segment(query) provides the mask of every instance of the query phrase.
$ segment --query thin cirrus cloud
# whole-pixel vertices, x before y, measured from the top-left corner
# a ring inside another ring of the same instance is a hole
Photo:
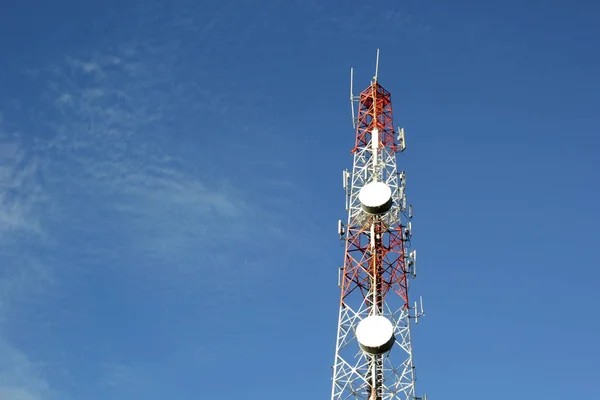
[[[201,111],[207,117],[222,113],[225,105],[214,95],[206,103],[194,98],[194,94],[202,96],[202,90],[176,85],[170,88],[168,79],[158,73],[166,66],[146,61],[139,48],[132,47],[115,54],[90,56],[86,62],[72,57],[51,68],[28,71],[40,89],[39,101],[31,102],[34,118],[30,122],[17,121],[6,113],[0,124],[0,260],[0,272],[0,397],[13,400],[66,399],[47,376],[54,360],[33,360],[28,351],[15,345],[14,311],[24,312],[18,318],[27,320],[27,309],[19,300],[34,294],[33,300],[43,305],[44,299],[56,297],[63,278],[73,272],[117,266],[151,282],[170,281],[164,285],[175,293],[203,289],[207,273],[230,277],[240,276],[240,268],[255,268],[263,241],[252,233],[260,222],[262,238],[279,234],[279,217],[264,206],[227,166],[227,160],[236,156],[224,154],[221,162],[211,153],[220,148],[218,141],[192,152],[171,139],[178,134],[185,142],[186,116]],[[220,286],[211,285],[212,290],[227,290],[241,283],[233,279],[220,279]],[[205,146],[210,142],[208,133],[199,130],[194,142]],[[127,366],[107,358],[100,363],[114,365],[113,371],[127,370]],[[106,386],[115,385],[117,374],[106,374]],[[54,310],[44,310],[49,321]]]
[[[0,119],[0,308],[0,398],[15,400],[39,400],[50,394],[48,384],[38,372],[36,367],[25,353],[10,343],[5,334],[10,327],[12,311],[15,303],[20,303],[29,295],[38,293],[50,278],[49,271],[30,255],[30,249],[43,240],[43,233],[38,214],[43,207],[45,196],[43,189],[35,179],[37,164],[35,160],[28,156],[25,150],[19,143],[19,135],[8,131]]]
[[[129,252],[169,262],[172,268],[188,264],[182,258],[192,248],[202,244],[219,253],[225,234],[230,240],[243,239],[257,220],[268,221],[269,217],[251,195],[238,187],[225,166],[209,163],[211,149],[200,147],[210,141],[209,132],[197,131],[198,137],[208,137],[200,142],[195,161],[171,140],[186,113],[166,106],[175,99],[183,104],[195,104],[188,89],[175,86],[171,92],[161,92],[167,84],[154,77],[145,64],[119,56],[97,56],[98,60],[84,62],[68,58],[66,68],[49,83],[54,118],[48,118],[47,123],[56,134],[52,140],[40,141],[38,150],[47,160],[45,182],[57,193],[55,200],[70,207],[60,207],[56,215],[62,221],[74,219],[73,229],[101,232],[106,236],[117,237]],[[219,112],[221,104],[214,103],[205,110],[208,116]],[[93,223],[96,214],[106,217],[101,225]],[[223,168],[222,178],[211,172],[216,168]]]
[[[10,400],[43,400],[56,398],[48,383],[39,370],[39,369],[25,353],[9,343],[1,334],[0,337],[0,398]],[[4,279],[1,283],[3,287],[6,287]],[[4,322],[1,328],[4,328]]]

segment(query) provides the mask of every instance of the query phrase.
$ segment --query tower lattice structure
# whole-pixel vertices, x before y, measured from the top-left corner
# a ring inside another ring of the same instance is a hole
[[[345,241],[345,257],[338,281],[341,293],[331,400],[357,399],[374,400],[415,400],[415,376],[411,339],[411,320],[417,321],[423,313],[421,304],[409,302],[409,281],[416,277],[416,251],[410,249],[412,230],[412,206],[406,202],[406,173],[397,169],[396,154],[405,150],[404,129],[394,130],[391,95],[377,80],[378,61],[376,74],[370,85],[357,96],[353,95],[351,82],[351,99],[356,138],[352,152],[354,160],[352,171],[343,170],[343,184],[346,194],[347,223],[338,222],[339,237]]]

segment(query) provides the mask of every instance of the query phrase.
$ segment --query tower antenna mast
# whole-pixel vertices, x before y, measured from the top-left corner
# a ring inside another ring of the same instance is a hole
[[[417,321],[423,314],[422,302],[411,304],[408,297],[409,280],[416,278],[416,250],[411,250],[412,226],[412,206],[407,204],[406,192],[406,172],[397,170],[396,153],[405,151],[404,129],[394,130],[391,96],[378,82],[379,54],[378,48],[376,62],[375,75],[371,84],[357,96],[352,93],[354,70],[351,69],[351,91],[352,120],[356,135],[352,153],[354,158],[352,171],[343,170],[343,186],[346,196],[347,223],[338,220],[338,233],[345,244],[344,266],[339,270],[338,284],[341,290],[331,400],[426,400],[426,395],[420,398],[415,396],[415,367],[413,361],[411,337],[411,320]]]
[[[376,64],[374,80],[376,83],[378,79],[379,59],[379,56],[380,52],[378,48],[377,51],[376,60]]]

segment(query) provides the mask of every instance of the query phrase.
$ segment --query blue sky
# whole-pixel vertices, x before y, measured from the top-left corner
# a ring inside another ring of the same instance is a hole
[[[22,2],[5,0],[0,5],[0,291],[0,400],[192,399],[306,399],[329,398],[339,294],[335,280],[344,254],[336,236],[336,220],[345,217],[340,171],[351,166],[352,129],[348,99],[349,67],[355,67],[357,91],[368,85],[374,69],[375,49],[381,48],[380,83],[392,93],[396,124],[406,128],[408,149],[397,161],[407,172],[409,201],[414,205],[413,244],[419,251],[419,275],[412,294],[424,296],[427,315],[413,331],[418,393],[427,392],[430,399],[505,399],[510,397],[557,399],[595,396],[598,371],[598,243],[600,74],[598,7],[590,2],[358,1],[189,1]]]

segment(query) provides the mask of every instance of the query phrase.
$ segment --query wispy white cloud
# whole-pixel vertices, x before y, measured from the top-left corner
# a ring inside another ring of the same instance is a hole
[[[292,185],[277,177],[249,182],[251,164],[240,158],[241,149],[255,146],[242,132],[253,132],[247,121],[247,104],[257,99],[235,93],[236,87],[207,73],[197,73],[210,60],[210,46],[191,60],[181,60],[189,52],[181,51],[179,38],[150,37],[104,51],[96,50],[59,60],[46,68],[29,69],[27,77],[40,88],[39,102],[29,106],[33,117],[29,129],[21,126],[19,135],[0,130],[0,191],[0,360],[0,399],[47,400],[57,389],[45,373],[54,360],[37,359],[31,351],[17,348],[2,328],[11,326],[11,316],[19,300],[35,293],[48,300],[58,299],[62,279],[68,276],[117,268],[156,291],[163,290],[174,296],[205,290],[247,290],[252,279],[259,279],[266,272],[265,255],[283,237],[282,216],[268,207],[285,201],[261,190],[268,185],[285,189]],[[133,360],[125,360],[108,353],[86,365],[109,387],[122,387],[146,382]],[[198,23],[182,14],[178,20],[184,30],[192,32],[205,29],[206,21]],[[253,160],[282,168],[267,151]],[[57,261],[50,263],[38,253],[51,253]],[[69,316],[73,305],[67,304],[59,313]],[[78,350],[62,349],[67,354]],[[151,12],[157,19],[161,12]]]
[[[19,145],[17,139],[9,139],[8,135],[0,133],[0,239],[4,241],[8,240],[7,235],[17,233],[40,234],[39,224],[35,216],[35,207],[39,205],[43,192],[35,180],[36,166],[35,161],[27,160],[25,152]]]
[[[198,102],[186,87],[168,87],[164,77],[156,77],[142,61],[145,57],[133,51],[128,51],[114,56],[95,56],[94,61],[69,60],[69,68],[55,70],[50,80],[48,97],[53,103],[48,120],[54,135],[39,144],[38,150],[46,159],[45,179],[49,187],[55,187],[54,199],[63,206],[55,218],[73,230],[120,238],[129,257],[149,259],[176,272],[190,267],[189,252],[210,257],[204,268],[220,263],[220,268],[227,268],[228,243],[252,240],[252,229],[260,223],[262,231],[268,233],[270,216],[253,198],[252,194],[240,188],[235,181],[235,170],[229,169],[226,164],[216,165],[210,161],[227,162],[226,153],[220,161],[212,152],[225,150],[210,130],[198,125],[196,134],[199,139],[190,140],[198,147],[193,153],[170,138],[176,137],[175,126],[182,125],[190,110],[180,110],[167,105],[173,101],[183,105]],[[198,123],[210,117],[219,104],[209,104],[197,118]],[[94,64],[95,77],[90,82],[83,76],[89,72],[88,64]],[[107,215],[100,226],[92,222],[97,214]],[[98,247],[89,251],[101,251]]]
[[[54,77],[53,88],[65,88],[61,98],[69,101],[48,101],[47,116],[62,114],[60,118],[47,118],[50,135],[26,139],[4,133],[0,139],[0,296],[0,399],[21,400],[49,400],[53,392],[44,374],[49,359],[34,363],[27,352],[15,347],[5,333],[10,326],[15,305],[34,293],[54,298],[52,280],[69,272],[62,270],[74,268],[68,264],[47,264],[35,254],[40,247],[70,253],[77,268],[98,268],[87,260],[96,259],[104,263],[117,262],[151,281],[161,281],[176,292],[202,289],[206,273],[221,275],[234,268],[244,268],[244,260],[234,260],[231,246],[245,247],[242,242],[256,243],[251,226],[259,220],[268,222],[269,218],[250,195],[225,179],[209,178],[207,173],[194,174],[176,148],[163,147],[165,128],[157,122],[157,133],[150,132],[153,121],[160,121],[160,111],[153,112],[152,106],[130,88],[115,88],[104,82],[96,82],[91,89],[85,85],[66,88]],[[128,386],[128,376],[135,376],[135,371],[128,372],[128,365],[120,365],[104,377],[106,386]],[[82,236],[89,238],[84,247],[72,248],[67,238]],[[220,290],[240,283],[222,278]]]
[[[50,271],[30,255],[33,245],[44,240],[42,224],[39,215],[46,201],[45,193],[36,178],[38,164],[22,145],[21,135],[10,134],[0,120],[0,399],[21,400],[37,400],[48,399],[51,393],[50,387],[44,378],[41,370],[26,354],[11,343],[6,333],[10,323],[9,316],[14,304],[40,291],[51,281]]]
[[[41,377],[40,371],[22,351],[20,351],[3,339],[0,339],[0,399],[13,400],[44,400],[49,398],[52,394],[49,386],[45,379]]]
[[[61,262],[48,264],[33,251],[27,260],[15,250],[0,255],[13,269],[3,284],[13,294],[19,282],[38,282],[36,289],[51,299],[59,296],[54,291],[61,287],[60,278],[76,272],[120,268],[158,290],[177,295],[206,289],[228,291],[246,288],[249,279],[258,279],[264,268],[259,262],[271,238],[277,240],[281,228],[276,214],[270,211],[249,182],[244,182],[229,162],[237,156],[229,153],[222,137],[214,134],[229,124],[244,123],[231,118],[212,124],[206,123],[223,112],[225,99],[211,93],[209,86],[197,91],[198,85],[171,85],[170,75],[161,73],[169,67],[142,46],[125,46],[123,50],[105,55],[92,53],[85,59],[68,58],[60,65],[38,70],[32,80],[45,86],[35,122],[39,132],[12,139],[6,135],[0,143],[0,196],[2,200],[0,240],[51,251]],[[44,369],[31,368],[30,381],[21,381],[8,377],[0,387],[12,396],[39,396],[49,390],[41,377]],[[127,376],[137,375],[126,363],[114,361],[115,366],[105,377],[106,386],[125,385]],[[28,263],[25,277],[16,272],[24,262]],[[106,354],[99,363],[110,363],[112,355]],[[5,369],[16,371],[20,366],[11,363]],[[7,308],[17,295],[7,295]]]

